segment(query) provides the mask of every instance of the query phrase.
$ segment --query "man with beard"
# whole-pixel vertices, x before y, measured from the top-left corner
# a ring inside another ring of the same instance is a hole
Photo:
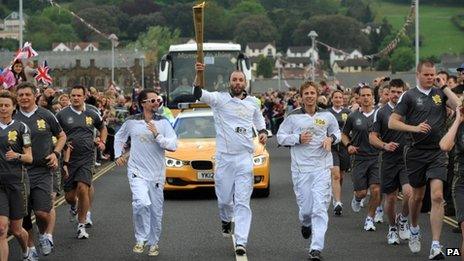
[[[251,224],[250,198],[253,190],[253,126],[258,130],[260,143],[265,144],[267,140],[267,132],[265,128],[265,122],[255,98],[248,96],[245,90],[246,80],[244,73],[240,71],[235,71],[230,74],[229,84],[230,88],[229,92],[209,92],[201,88],[197,76],[195,81],[194,94],[195,98],[211,106],[214,116],[216,132],[216,159],[214,180],[219,209],[223,235],[231,236],[232,220],[235,219],[234,235],[236,240],[235,251],[237,255],[245,255],[248,236]],[[196,63],[196,72],[204,71],[204,64]]]

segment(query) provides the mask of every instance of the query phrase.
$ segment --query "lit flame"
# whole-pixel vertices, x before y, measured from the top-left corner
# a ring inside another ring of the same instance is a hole
[[[205,2],[203,2],[199,4],[194,6],[193,8],[204,8],[205,6]]]

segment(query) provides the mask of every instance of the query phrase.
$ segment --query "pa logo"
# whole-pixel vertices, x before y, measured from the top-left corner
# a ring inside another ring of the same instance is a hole
[[[446,248],[446,256],[461,256],[461,252],[459,248]]]

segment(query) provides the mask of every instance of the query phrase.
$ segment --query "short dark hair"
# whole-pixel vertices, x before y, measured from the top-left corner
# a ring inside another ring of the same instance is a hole
[[[152,90],[147,90],[145,89],[143,90],[139,93],[137,98],[137,102],[140,108],[142,108],[142,105],[143,101],[147,99],[148,93],[153,93],[157,95],[159,95],[156,91]]]
[[[443,70],[442,70],[438,72],[437,75],[442,74],[446,75],[446,80],[450,79],[449,78],[449,73]]]
[[[388,87],[386,88],[390,88],[389,89],[393,87],[399,88],[403,88],[404,91],[406,89],[406,85],[402,79],[392,79],[389,83]]]
[[[433,61],[429,60],[421,60],[417,65],[416,71],[420,73],[422,69],[422,67],[435,67],[435,65]]]
[[[373,90],[370,86],[366,85],[364,85],[360,87],[359,90],[359,95],[361,95],[361,90],[365,89],[369,89],[370,90],[372,95],[374,94]]]
[[[311,81],[306,81],[302,83],[300,87],[299,92],[300,96],[302,96],[304,90],[311,87],[315,88],[317,95],[318,97],[319,95],[319,91],[318,87],[316,83]]]
[[[333,99],[333,98],[335,94],[335,93],[339,93],[342,94],[343,97],[344,93],[342,90],[334,90],[331,94],[330,98]]]
[[[453,80],[456,84],[458,80],[457,78],[458,77],[454,75],[450,75],[448,79],[448,80],[453,79]]]
[[[80,89],[82,90],[84,95],[87,93],[86,88],[82,85],[75,85],[71,88],[71,92],[73,89]]]
[[[11,100],[14,107],[15,104],[16,106],[16,98],[13,93],[9,92],[11,91],[4,90],[2,91],[0,91],[0,98],[6,98]]]
[[[37,92],[37,90],[33,84],[29,82],[23,82],[19,84],[18,84],[16,88],[16,92],[17,91],[21,89],[25,89],[27,88],[31,89],[32,93],[35,95]]]

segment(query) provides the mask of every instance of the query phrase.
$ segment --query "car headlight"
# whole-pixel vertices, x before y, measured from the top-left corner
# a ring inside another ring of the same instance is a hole
[[[184,162],[180,160],[167,157],[165,157],[165,163],[166,167],[172,167],[179,168],[183,167],[184,163]]]
[[[253,164],[256,166],[263,165],[266,161],[266,157],[264,155],[261,155],[253,157]]]

